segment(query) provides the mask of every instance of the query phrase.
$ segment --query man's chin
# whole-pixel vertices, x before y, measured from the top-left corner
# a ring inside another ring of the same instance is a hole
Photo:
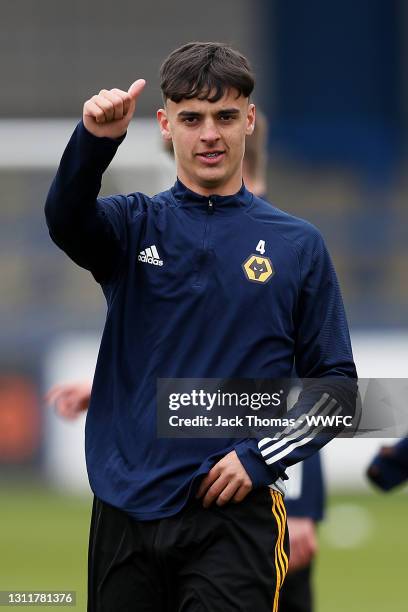
[[[216,169],[208,169],[208,171],[200,172],[198,177],[199,181],[203,186],[208,187],[217,187],[221,186],[227,182],[227,178],[224,172]]]

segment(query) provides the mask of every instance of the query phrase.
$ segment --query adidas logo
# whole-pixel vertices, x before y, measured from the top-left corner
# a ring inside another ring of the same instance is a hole
[[[138,256],[138,260],[142,262],[152,264],[156,266],[163,266],[163,260],[161,260],[155,245],[151,245],[151,246],[146,248],[146,249],[141,251]]]

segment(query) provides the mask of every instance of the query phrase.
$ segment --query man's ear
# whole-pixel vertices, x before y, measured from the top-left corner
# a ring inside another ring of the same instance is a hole
[[[255,104],[251,103],[248,105],[247,116],[246,135],[251,135],[253,132],[255,127],[255,123],[256,113]]]
[[[164,140],[170,141],[172,140],[169,122],[166,111],[166,110],[162,108],[157,111],[157,118],[162,136]]]

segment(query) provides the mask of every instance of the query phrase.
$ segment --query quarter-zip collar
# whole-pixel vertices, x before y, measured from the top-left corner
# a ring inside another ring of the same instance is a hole
[[[214,211],[219,211],[230,214],[242,210],[248,209],[252,203],[253,199],[253,194],[247,190],[243,182],[240,190],[234,194],[225,196],[216,194],[204,195],[199,194],[189,189],[178,179],[170,190],[174,201],[177,206],[188,207],[193,207],[207,211],[209,202],[210,201],[214,207]]]

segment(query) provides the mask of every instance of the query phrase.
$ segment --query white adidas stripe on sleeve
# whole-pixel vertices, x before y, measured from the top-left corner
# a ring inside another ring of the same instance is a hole
[[[265,457],[269,455],[277,450],[283,446],[289,443],[290,440],[294,440],[300,438],[310,430],[310,426],[306,423],[303,428],[296,430],[294,429],[289,439],[280,436],[277,442],[268,447],[261,450],[263,456]],[[319,412],[319,416],[328,416],[333,408],[338,405],[335,399],[331,399],[331,400],[322,411]],[[308,416],[313,416],[313,411],[312,409],[308,414]]]
[[[303,438],[291,444],[286,448],[281,451],[281,452],[266,460],[266,464],[270,465],[278,461],[289,454],[298,447],[308,443],[312,441],[316,435],[325,427],[321,426],[316,430],[315,429],[314,435],[310,437]],[[342,409],[339,405],[337,410],[333,414],[333,416],[339,415]]]
[[[258,444],[259,449],[271,442],[275,442],[279,440],[290,433],[293,433],[294,429],[290,424],[275,438],[271,438],[267,437],[260,440]],[[318,401],[312,407],[308,414],[312,416],[320,409],[322,405],[326,403],[329,399],[329,395],[325,392]],[[299,422],[298,427],[301,426]]]

